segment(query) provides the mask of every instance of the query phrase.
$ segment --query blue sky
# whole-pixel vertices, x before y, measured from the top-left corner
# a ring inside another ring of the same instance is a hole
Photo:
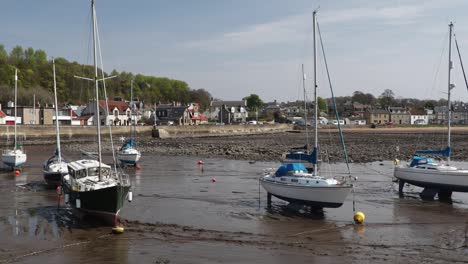
[[[464,61],[468,66],[468,1],[464,0],[331,0],[327,1],[307,0],[196,0],[96,0],[105,70],[109,72],[113,69],[185,80],[192,89],[205,88],[215,97],[227,100],[237,100],[255,92],[265,101],[293,101],[302,98],[300,67],[304,62],[307,75],[312,77],[312,11],[319,6],[318,18],[325,44],[326,53],[336,95],[350,95],[357,90],[378,96],[386,89],[392,89],[397,97],[413,97],[423,99],[436,99],[446,97],[448,23],[453,20]],[[49,56],[62,57],[82,63],[89,63],[90,2],[86,0],[16,0],[3,2],[0,20],[0,43],[4,44],[9,52],[14,45],[45,50]],[[452,92],[455,100],[468,100],[468,94],[460,73],[460,67],[456,65],[454,77],[457,88]],[[318,66],[319,95],[326,98],[330,96],[321,62]],[[307,87],[310,93],[313,79],[308,78]],[[454,56],[455,66],[459,59]]]

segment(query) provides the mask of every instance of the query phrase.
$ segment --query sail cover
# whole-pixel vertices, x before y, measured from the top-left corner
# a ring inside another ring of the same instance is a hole
[[[449,147],[445,148],[447,149],[439,150],[417,150],[416,153],[425,154],[429,154],[440,155],[446,157],[450,157],[451,155],[451,148]]]
[[[302,171],[307,172],[307,170],[304,164],[302,163],[289,163],[287,164],[282,164],[278,169],[275,174],[275,176],[279,177],[287,175],[289,171]]]
[[[311,163],[313,164],[317,164],[317,148],[313,148],[315,149],[310,154],[302,152],[292,152],[287,154],[286,157],[287,159],[296,160],[306,161]]]

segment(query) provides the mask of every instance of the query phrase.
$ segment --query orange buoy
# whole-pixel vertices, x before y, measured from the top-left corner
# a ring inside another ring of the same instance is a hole
[[[213,184],[214,183],[216,182],[216,178],[213,177],[212,180]]]
[[[20,170],[16,169],[18,170],[15,170],[15,175],[18,176],[20,175]]]
[[[198,162],[198,165],[202,165],[203,163],[202,159],[201,161],[200,159]]]

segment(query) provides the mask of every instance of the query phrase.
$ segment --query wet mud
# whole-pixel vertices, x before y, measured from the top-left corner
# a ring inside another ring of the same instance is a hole
[[[121,223],[125,228],[124,234],[114,235],[109,227],[104,227],[94,219],[80,219],[65,206],[54,189],[47,188],[42,181],[42,163],[53,151],[53,146],[27,146],[28,162],[19,176],[7,171],[0,172],[0,263],[294,263],[468,263],[468,194],[455,193],[451,202],[424,201],[419,198],[419,188],[406,185],[404,196],[399,196],[397,183],[393,182],[391,161],[351,164],[352,175],[358,177],[354,190],[341,208],[318,211],[274,199],[270,209],[266,204],[266,194],[259,184],[258,179],[264,171],[279,166],[277,161],[250,161],[219,158],[207,158],[202,155],[162,155],[144,151],[140,170],[126,169],[132,180],[134,199],[123,208],[120,215]],[[347,175],[346,165],[340,163],[322,164],[322,171],[326,176]],[[353,201],[356,210],[364,212],[367,216],[363,225],[353,224]],[[77,151],[68,151],[66,155],[72,158],[79,157]],[[204,165],[196,164],[202,158]],[[105,159],[111,159],[108,152]]]

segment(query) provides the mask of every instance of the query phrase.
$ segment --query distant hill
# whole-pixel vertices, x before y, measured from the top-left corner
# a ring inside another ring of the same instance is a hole
[[[52,61],[48,59],[46,52],[42,50],[26,49],[20,46],[16,46],[8,53],[0,43],[0,103],[4,104],[14,98],[14,71],[16,67],[19,71],[18,88],[18,105],[33,105],[33,94],[41,105],[53,103],[53,82]],[[180,102],[184,104],[191,102],[199,102],[204,110],[209,104],[211,97],[210,93],[203,89],[192,90],[186,82],[162,77],[147,76],[114,70],[105,76],[118,76],[105,82],[109,98],[120,97],[130,100],[130,80],[134,78],[134,96],[148,104],[153,104],[159,102]],[[83,104],[94,97],[94,83],[78,79],[74,75],[93,77],[94,73],[93,66],[80,64],[76,62],[70,62],[63,58],[55,58],[58,95],[58,100],[62,103]]]

